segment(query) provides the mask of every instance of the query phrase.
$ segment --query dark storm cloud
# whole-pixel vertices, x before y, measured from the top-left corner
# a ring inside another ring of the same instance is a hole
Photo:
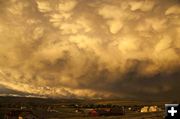
[[[15,0],[0,1],[0,2],[0,54],[0,83],[2,93],[21,92],[28,94],[58,97],[109,97],[132,98],[179,98],[180,95],[176,94],[180,89],[178,89],[180,69],[180,57],[179,53],[180,49],[180,17],[180,4],[178,0],[155,0],[128,0],[124,1],[110,0],[58,0],[54,1],[46,0],[23,0],[21,1]]]

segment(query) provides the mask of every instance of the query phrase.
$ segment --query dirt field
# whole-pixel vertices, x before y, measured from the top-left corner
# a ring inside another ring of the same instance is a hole
[[[158,112],[154,113],[136,113],[127,115],[119,116],[104,117],[82,117],[68,118],[66,119],[164,119],[164,112]]]

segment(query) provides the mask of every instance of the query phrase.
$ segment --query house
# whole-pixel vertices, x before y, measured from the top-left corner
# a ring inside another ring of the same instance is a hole
[[[91,110],[90,110],[88,114],[89,114],[89,116],[95,117],[100,115],[98,114],[97,110],[93,109]]]
[[[143,109],[142,107],[140,112],[148,112],[149,107],[148,106],[144,106]]]
[[[109,116],[110,113],[108,113],[110,112],[104,109],[99,109],[97,110],[96,110],[99,116]]]
[[[157,112],[163,110],[157,106],[145,106],[141,108],[141,112]]]
[[[110,115],[116,116],[120,115],[124,115],[125,114],[125,110],[124,107],[113,107],[115,108],[111,108],[109,114],[110,112]]]
[[[38,119],[38,117],[31,112],[33,111],[21,110],[13,110],[11,111],[6,114],[5,113],[5,118],[3,119]]]
[[[94,109],[89,111],[89,116],[113,116],[124,115],[125,113],[125,111],[123,107],[115,107],[110,109],[106,108],[108,109],[104,108]]]

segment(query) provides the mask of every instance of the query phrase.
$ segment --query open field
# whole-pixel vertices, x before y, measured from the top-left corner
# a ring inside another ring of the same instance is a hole
[[[12,97],[0,97],[0,118],[4,119],[4,115],[5,115],[13,110],[17,111],[22,111],[27,110],[31,112],[39,118],[36,119],[162,119],[164,115],[164,104],[167,103],[172,103],[169,101],[151,101],[143,102],[139,101],[121,100],[114,99],[112,100],[93,100],[85,99],[87,100],[73,99],[48,99],[34,98]],[[97,111],[96,112],[95,114],[89,113],[93,110]],[[116,112],[115,113],[111,110],[115,110],[116,108]]]
[[[68,118],[71,119],[164,119],[164,112],[158,112],[154,113],[137,113],[120,116],[116,116],[104,117],[78,117]]]

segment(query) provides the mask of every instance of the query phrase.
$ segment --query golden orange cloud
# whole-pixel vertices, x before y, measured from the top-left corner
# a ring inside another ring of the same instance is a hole
[[[117,97],[142,98],[151,95],[159,97],[174,97],[175,92],[179,91],[178,87],[180,75],[180,21],[180,3],[176,0],[169,1],[167,0],[159,0],[155,1],[149,0],[128,0],[124,1],[110,0],[93,1],[73,0],[60,0],[56,1],[44,0],[39,0],[35,1],[29,0],[19,1],[17,0],[1,1],[0,13],[0,76],[0,85],[6,88],[34,95],[57,97]]]

